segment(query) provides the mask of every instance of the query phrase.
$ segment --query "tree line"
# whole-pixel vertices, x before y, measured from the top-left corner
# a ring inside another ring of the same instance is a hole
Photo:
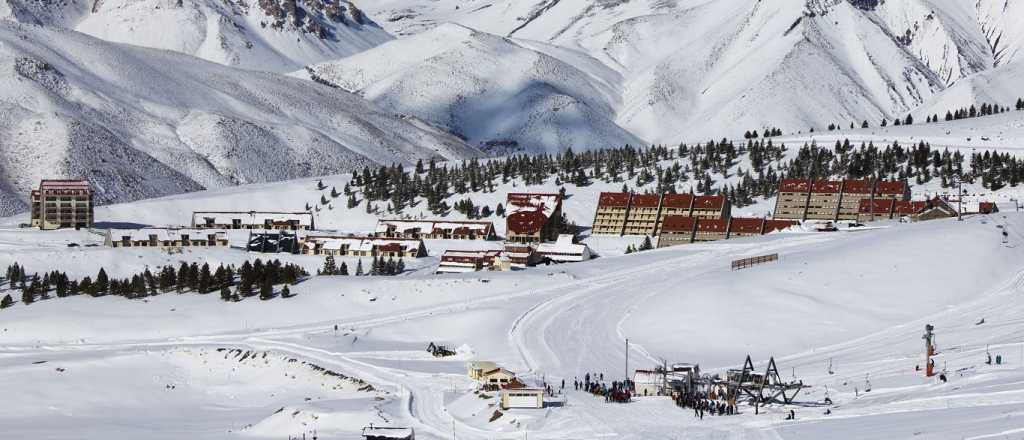
[[[63,272],[54,270],[45,273],[40,277],[38,273],[29,274],[25,267],[15,263],[8,267],[4,280],[12,291],[21,291],[21,301],[27,305],[37,301],[51,299],[51,293],[58,298],[83,295],[95,297],[114,296],[136,299],[159,295],[167,292],[208,294],[219,290],[221,298],[226,301],[240,301],[244,298],[258,295],[263,301],[274,298],[274,286],[284,284],[280,294],[284,299],[293,296],[288,285],[293,285],[309,275],[304,269],[291,263],[283,264],[278,260],[264,262],[257,258],[252,264],[248,260],[238,267],[219,265],[214,271],[207,262],[203,264],[182,262],[177,269],[172,265],[156,267],[154,271],[147,267],[144,271],[125,278],[110,277],[104,268],[100,268],[95,277],[87,276],[81,279],[71,279]],[[0,301],[0,308],[10,307],[15,301],[8,292]]]
[[[396,262],[392,256],[385,260],[383,256],[374,256],[369,272],[364,272],[362,259],[357,260],[354,276],[390,276],[399,275],[405,272],[405,265],[403,259],[399,258]],[[338,265],[334,256],[329,255],[325,257],[324,266],[317,271],[317,275],[337,275],[346,276],[350,275],[348,267],[346,263],[342,262]]]

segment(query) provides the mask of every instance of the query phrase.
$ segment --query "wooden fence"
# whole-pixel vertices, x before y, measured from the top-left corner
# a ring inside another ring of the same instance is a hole
[[[772,254],[737,260],[732,261],[732,270],[738,270],[747,268],[761,264],[778,261],[780,255],[776,254]]]

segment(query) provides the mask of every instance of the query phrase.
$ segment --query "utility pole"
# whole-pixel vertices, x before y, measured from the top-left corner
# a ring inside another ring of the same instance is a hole
[[[964,194],[962,185],[963,181],[962,177],[957,179],[958,187],[958,222],[963,220],[962,216],[963,206],[963,194]]]
[[[934,367],[933,360],[930,358],[935,354],[934,337],[934,327],[930,324],[926,324],[925,329],[926,331],[922,338],[925,340],[926,347],[926,377],[930,377],[934,376]]]
[[[628,385],[629,381],[629,368],[628,364],[629,346],[629,340],[627,337],[625,340],[625,380]],[[627,389],[631,388],[632,387],[627,385]]]

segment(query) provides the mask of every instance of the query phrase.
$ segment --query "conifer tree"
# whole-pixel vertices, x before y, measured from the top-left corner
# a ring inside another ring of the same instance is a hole
[[[260,300],[270,300],[273,296],[273,288],[271,284],[269,278],[261,284],[260,291]]]
[[[221,287],[220,292],[220,296],[223,301],[230,301],[232,298],[232,293],[229,287],[225,285]]]
[[[9,294],[6,294],[0,301],[0,309],[8,308],[14,304],[14,302],[12,298]]]
[[[360,276],[364,275],[363,270],[361,259],[360,258],[357,262],[357,268],[356,266],[355,276]]]
[[[208,263],[204,263],[200,270],[199,276],[197,282],[197,289],[199,293],[204,294],[208,293],[212,291],[213,277],[210,270]]]
[[[342,262],[339,269],[339,275],[348,276],[349,274],[348,268],[346,263]]]
[[[328,255],[325,259],[324,265],[321,271],[322,275],[333,275],[337,274],[338,270],[335,260],[333,255]]]
[[[289,298],[293,296],[290,291],[290,289],[288,285],[284,285],[282,289],[281,294],[282,298]]]
[[[106,295],[108,292],[110,283],[109,278],[104,268],[101,267],[97,275],[96,280],[93,287],[93,291],[95,296],[99,296]]]

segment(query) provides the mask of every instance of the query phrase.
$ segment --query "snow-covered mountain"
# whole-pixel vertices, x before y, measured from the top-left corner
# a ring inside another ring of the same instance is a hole
[[[176,51],[223,64],[254,70],[281,72],[291,71],[313,63],[345,57],[368,49],[393,38],[389,33],[382,29],[351,2],[342,0],[111,0],[42,2],[33,0],[0,0],[0,16],[27,23],[70,28],[109,41]]]
[[[541,41],[599,62],[622,78],[611,83],[619,91],[618,104],[606,117],[647,142],[671,143],[734,135],[743,127],[777,126],[789,133],[823,128],[830,123],[900,117],[929,102],[943,90],[996,68],[1020,62],[1024,33],[1016,24],[1024,17],[1023,5],[1002,0],[914,0],[882,2],[873,0],[815,0],[776,2],[743,0],[609,1],[523,1],[385,0],[366,6],[382,25],[395,35],[417,34],[449,21],[519,41]],[[1024,81],[1017,86],[978,91],[972,98],[1001,93],[1004,106],[1024,94]],[[465,57],[463,64],[488,65],[487,58]],[[385,51],[381,48],[360,55],[367,60]]]
[[[465,158],[480,155],[479,151],[415,118],[397,116],[349,93],[309,81],[226,67],[176,53],[105,42],[73,31],[0,21],[0,212],[8,213],[24,208],[29,188],[41,178],[59,176],[88,176],[98,189],[100,202],[124,201],[213,187],[335,173],[373,163],[408,163],[427,158]]]
[[[447,24],[418,35],[389,42],[375,49],[337,61],[316,65],[299,74],[312,75],[359,94],[385,108],[417,116],[465,137],[472,144],[495,153],[506,153],[514,151],[557,152],[571,147],[582,149],[641,143],[640,139],[616,124],[613,120],[619,97],[617,88],[621,82],[621,75],[592,59],[576,58],[577,66],[558,58],[558,49],[538,43],[527,45],[453,24]]]

